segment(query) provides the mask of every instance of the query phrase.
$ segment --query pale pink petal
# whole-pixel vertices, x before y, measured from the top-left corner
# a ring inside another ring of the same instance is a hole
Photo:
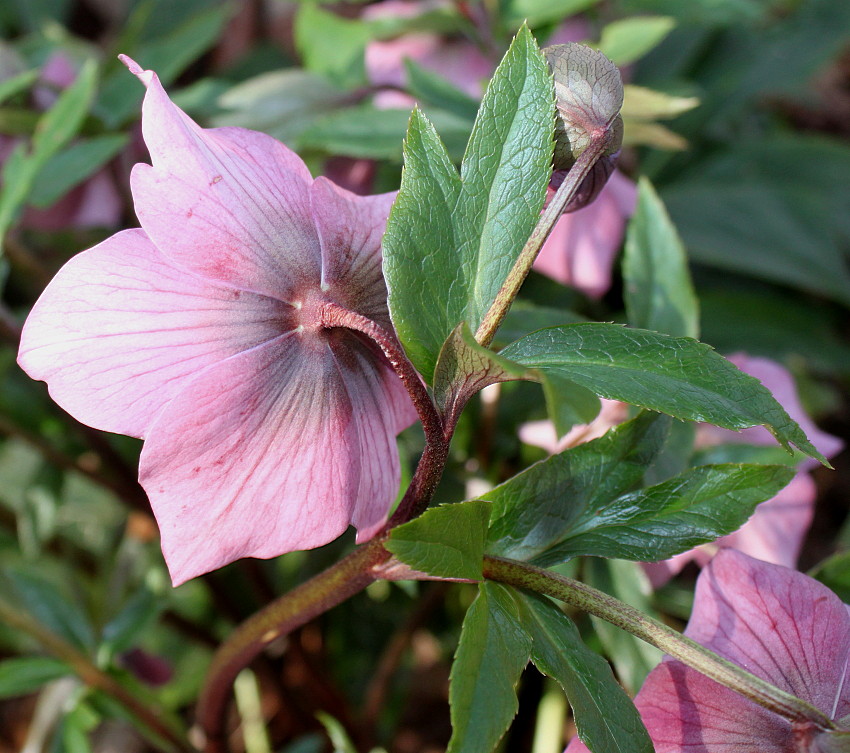
[[[309,210],[310,173],[298,156],[271,136],[238,128],[202,129],[170,101],[155,74],[125,60],[130,68],[148,87],[143,107],[143,132],[154,166],[139,164],[132,169],[131,184],[138,218],[153,242],[169,257],[201,275],[283,300],[291,300],[303,288],[315,286],[319,276],[320,254]]]
[[[321,288],[332,299],[348,308],[376,321],[386,328],[391,328],[387,304],[387,292],[382,273],[381,241],[390,209],[395,198],[395,192],[375,196],[361,197],[342,189],[323,177],[318,177],[311,187],[311,212],[318,232],[322,259]]]
[[[290,309],[279,301],[212,282],[186,272],[164,258],[140,229],[123,231],[70,260],[47,287],[30,314],[23,329],[19,363],[33,378],[48,381],[50,393],[56,402],[84,423],[109,431],[143,437],[160,410],[201,368],[279,335]]]
[[[172,401],[152,427],[141,455],[140,480],[147,492],[161,530],[163,551],[175,584],[245,556],[268,558],[289,551],[320,546],[338,537],[352,520],[362,530],[373,532],[382,523],[397,491],[399,474],[393,410],[388,410],[383,390],[388,379],[384,368],[353,334],[333,330],[327,338],[309,332],[289,334],[221,362],[200,373]]]
[[[548,420],[531,422],[522,425],[519,430],[520,439],[525,443],[542,448],[551,454],[556,454],[570,448],[603,436],[607,431],[628,419],[629,406],[625,403],[619,401],[602,398],[600,412],[592,422],[575,426],[566,434],[559,438],[556,433],[554,423]]]
[[[610,287],[613,262],[623,240],[627,218],[633,213],[636,201],[636,190],[633,182],[619,172],[615,171],[594,202],[584,208],[563,216],[559,219],[534,264],[534,269],[566,285],[577,288],[590,297],[601,297]]]
[[[833,592],[804,574],[757,560],[728,548],[718,553],[698,579],[693,613],[684,634],[763,679],[815,706],[835,721],[850,712],[850,684],[847,677],[850,664],[850,613]],[[793,753],[797,751],[790,722],[668,657],[649,675],[635,701],[658,753],[756,753],[771,751]],[[567,748],[568,753],[582,753],[588,749],[576,739]]]
[[[725,549],[718,553],[699,578],[695,596],[695,604],[686,635],[754,673],[831,715],[850,654],[850,615],[838,597],[822,584],[794,570],[762,562],[731,549]],[[839,712],[850,703],[850,685],[846,685]]]

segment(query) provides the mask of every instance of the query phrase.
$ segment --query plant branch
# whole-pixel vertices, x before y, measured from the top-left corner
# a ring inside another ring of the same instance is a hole
[[[833,721],[815,707],[750,673],[659,621],[616,599],[583,583],[528,564],[485,555],[483,572],[486,578],[553,597],[629,632],[674,658],[769,710],[791,720],[808,720],[824,731],[837,729]]]
[[[152,700],[139,697],[140,689],[131,693],[108,674],[95,665],[87,655],[68,642],[45,627],[27,613],[0,598],[0,618],[4,623],[29,635],[55,656],[66,663],[81,680],[90,687],[101,691],[112,697],[157,737],[182,753],[197,753],[196,749],[190,742],[179,721],[164,709],[156,707]]]
[[[376,538],[330,567],[276,600],[241,624],[214,655],[198,704],[198,719],[205,736],[205,753],[223,753],[226,749],[225,710],[236,675],[271,643],[359,592],[376,579],[372,569],[389,558],[389,554],[383,547],[383,538]]]
[[[545,241],[595,163],[602,156],[609,145],[609,130],[605,128],[594,133],[589,144],[570,169],[565,179],[540,217],[490,308],[484,316],[475,334],[475,338],[481,345],[488,347],[517,295]]]

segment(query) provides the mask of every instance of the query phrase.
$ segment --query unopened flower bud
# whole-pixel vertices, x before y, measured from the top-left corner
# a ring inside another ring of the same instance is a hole
[[[615,65],[600,52],[575,42],[543,48],[543,52],[553,74],[556,100],[555,147],[553,161],[552,187],[557,188],[577,159],[594,139],[604,138],[608,141],[604,154],[594,165],[565,211],[574,211],[592,202],[606,183],[616,164],[623,138],[623,121],[619,114],[623,101],[623,86],[619,71]]]

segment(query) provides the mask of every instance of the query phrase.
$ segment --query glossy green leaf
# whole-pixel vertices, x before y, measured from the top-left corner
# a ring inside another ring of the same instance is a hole
[[[730,465],[698,466],[660,484],[629,493],[596,507],[585,507],[562,539],[548,554],[561,560],[580,555],[589,555],[643,561],[656,561],[667,558],[737,530],[750,517],[756,505],[776,495],[793,477],[795,470],[786,466]]]
[[[639,182],[637,208],[628,225],[623,262],[624,295],[628,319],[631,326],[653,330],[675,336],[697,337],[699,333],[699,311],[697,299],[689,273],[685,249],[662,203],[648,179],[642,177]]]
[[[529,30],[522,28],[515,39],[487,89],[458,174],[433,127],[418,110],[412,115],[405,143],[405,168],[400,192],[391,212],[384,240],[384,270],[389,290],[389,306],[396,330],[418,372],[431,384],[439,350],[457,325],[464,320],[474,332],[500,288],[539,216],[551,170],[553,106],[551,78]]]
[[[37,690],[49,682],[74,673],[64,662],[51,657],[39,656],[9,658],[0,663],[0,698],[7,698],[25,695]]]
[[[110,134],[78,141],[60,152],[47,161],[34,182],[29,200],[32,205],[38,207],[49,207],[73,188],[92,175],[119,152],[128,142],[129,138],[122,134]]]
[[[653,745],[634,705],[617,682],[606,660],[585,645],[572,621],[548,598],[524,593],[518,600],[522,603],[522,622],[532,639],[531,659],[540,671],[556,680],[562,687],[570,703],[579,737],[594,753],[652,753]]]
[[[673,29],[676,25],[675,19],[665,16],[637,16],[608,23],[603,29],[598,48],[617,65],[627,65],[639,59],[659,44]]]
[[[440,577],[479,580],[483,578],[481,570],[491,506],[485,502],[475,500],[467,502],[443,505],[429,509],[423,515],[393,529],[385,546],[401,561],[416,570]]]
[[[574,425],[590,423],[598,415],[601,405],[598,397],[591,391],[553,372],[541,374],[540,380],[542,385],[548,416],[554,425],[557,437],[563,437]]]
[[[519,609],[510,589],[492,582],[480,584],[478,596],[468,610],[463,623],[460,640],[451,672],[449,696],[453,733],[446,753],[492,753],[516,713],[518,706],[516,686],[531,653],[531,639],[519,620]]]
[[[492,346],[501,348],[513,341],[533,331],[544,328],[588,321],[586,317],[571,310],[549,305],[538,305],[522,299],[517,299],[513,303],[495,336]]]
[[[809,441],[804,433],[760,382],[742,372],[708,346],[688,338],[676,338],[658,333],[602,323],[589,323],[544,329],[522,338],[501,351],[501,355],[519,363],[545,371],[551,370],[586,387],[599,396],[619,400],[688,420],[704,421],[735,430],[763,424],[785,447],[793,443],[806,454],[828,465],[825,459]]]
[[[602,437],[541,461],[481,497],[493,503],[487,550],[490,554],[532,561],[541,566],[547,566],[564,559],[549,552],[577,522],[622,494],[638,487],[646,470],[664,446],[670,422],[667,417],[645,413],[611,431]]]

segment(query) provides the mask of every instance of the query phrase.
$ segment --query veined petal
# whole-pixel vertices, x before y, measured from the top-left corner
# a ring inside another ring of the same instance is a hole
[[[384,366],[371,354],[346,347],[346,359],[335,358],[328,340],[352,338],[349,333],[331,332],[328,338],[310,333],[291,333],[221,362],[202,372],[175,397],[150,430],[140,461],[140,480],[148,494],[162,534],[162,547],[175,585],[244,556],[267,558],[286,552],[320,546],[339,536],[351,522],[371,531],[382,523],[398,488],[399,466],[395,442],[394,410],[386,410]]]
[[[82,422],[101,429],[143,438],[158,412],[200,369],[279,335],[285,328],[290,309],[279,301],[206,280],[176,266],[164,257],[140,229],[120,232],[93,248],[72,258],[49,284],[28,317],[22,335],[19,363],[32,378],[48,381],[52,399]]]
[[[831,713],[835,698],[850,652],[850,617],[844,605],[834,593],[813,579],[790,569],[756,560],[729,548],[720,552],[698,579],[694,609],[686,635],[827,713]],[[850,704],[850,687],[846,687],[845,697]]]
[[[319,246],[309,207],[309,189],[312,179],[301,159],[284,145],[265,134],[238,128],[203,129],[171,102],[155,74],[125,59],[130,70],[148,87],[143,107],[143,134],[154,165],[136,164],[130,178],[138,219],[154,243],[177,262],[207,277],[283,300],[291,300],[293,288],[318,286],[321,260]]]
[[[333,299],[391,329],[387,305],[387,292],[382,273],[381,240],[392,203],[395,198],[395,192],[373,196],[361,197],[343,189],[323,177],[318,177],[313,184],[310,195],[312,216],[319,235],[322,259],[322,288]]]

